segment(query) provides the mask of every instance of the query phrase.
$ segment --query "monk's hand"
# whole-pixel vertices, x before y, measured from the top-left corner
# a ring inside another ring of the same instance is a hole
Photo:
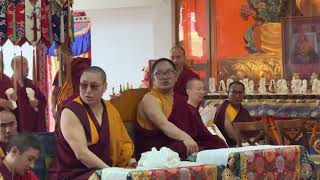
[[[136,168],[137,166],[137,162],[135,158],[131,158],[128,163],[128,168]]]
[[[193,153],[195,153],[199,151],[199,148],[196,142],[189,136],[189,137],[184,140],[183,141],[184,145],[185,145],[187,150],[187,154],[189,155]]]
[[[8,100],[4,100],[3,102],[5,102],[3,104],[5,105],[2,107],[6,109],[9,110],[13,109],[13,104]]]
[[[35,100],[30,100],[30,104],[33,108],[37,108],[38,106],[38,99],[36,98],[33,99]]]
[[[17,101],[17,95],[15,91],[14,93],[13,93],[9,95],[10,99],[10,100]]]

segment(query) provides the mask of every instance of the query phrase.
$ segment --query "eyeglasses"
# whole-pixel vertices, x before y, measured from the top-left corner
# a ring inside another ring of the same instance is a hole
[[[80,83],[80,88],[83,90],[87,90],[87,89],[90,85],[90,89],[94,91],[98,91],[96,90],[100,89],[98,88],[104,84],[92,84],[84,83]]]
[[[169,71],[163,72],[155,72],[154,75],[158,78],[160,78],[169,77],[169,78],[174,76],[176,72],[177,71],[170,70]]]

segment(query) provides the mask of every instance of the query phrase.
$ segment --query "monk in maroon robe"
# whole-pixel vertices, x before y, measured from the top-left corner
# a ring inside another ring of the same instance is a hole
[[[29,71],[28,62],[26,58],[21,56],[17,56],[13,58],[11,64],[13,71],[14,69],[14,74],[12,78],[12,83],[16,84],[17,94],[18,128],[18,132],[43,132],[47,131],[46,124],[46,116],[45,109],[46,111],[47,102],[46,98],[39,88],[33,84],[32,80],[27,78]]]
[[[11,103],[8,101],[8,97],[5,92],[9,89],[14,87],[13,86],[13,85],[10,78],[1,72],[0,71],[0,76],[2,76],[2,79],[0,81],[0,109],[4,108],[5,109],[11,109],[13,108]],[[13,96],[12,96],[14,100],[16,100],[16,96],[15,92]]]
[[[2,158],[5,156],[6,152],[6,147],[8,143],[10,138],[17,134],[17,121],[14,114],[11,111],[7,110],[0,110],[0,158]]]
[[[68,102],[72,101],[75,97],[79,96],[79,88],[80,78],[83,71],[91,65],[91,60],[87,58],[83,58],[77,57],[72,60],[71,65],[71,81],[67,81],[67,72],[63,70],[63,75],[65,82],[62,86],[63,87],[59,87],[59,71],[56,75],[54,79],[53,85],[53,89],[51,102],[52,106],[52,111],[55,118],[57,111],[61,111],[61,107],[66,105]]]
[[[160,148],[165,146],[173,150],[178,153],[181,159],[186,159],[188,155],[204,149],[213,149],[227,147],[223,140],[216,136],[211,135],[202,123],[200,115],[196,113],[197,109],[190,106],[185,99],[185,97],[178,94],[173,95],[173,87],[176,79],[175,66],[170,60],[163,58],[158,60],[154,63],[152,68],[154,83],[154,88],[148,93],[144,97],[138,106],[136,137],[136,147],[137,157],[139,157],[143,152],[150,151],[152,147]]]
[[[249,113],[241,104],[242,101],[244,96],[244,86],[241,82],[237,81],[235,81],[229,85],[228,92],[228,100],[225,100],[219,107],[215,115],[214,122],[217,127],[218,127],[222,134],[225,138],[227,142],[230,147],[233,147],[237,145],[238,137],[238,136],[235,130],[232,125],[233,122],[247,122],[252,121],[252,119]]]
[[[31,170],[36,160],[39,156],[40,152],[40,142],[36,139],[29,135],[17,135],[11,139],[7,147],[8,153],[0,162],[0,179],[9,180],[13,179],[16,180],[38,180],[38,177]]]
[[[81,77],[80,90],[80,96],[77,97],[63,108],[61,113],[58,117],[56,128],[56,140],[57,146],[56,157],[49,171],[50,176],[49,180],[56,180],[67,179],[78,180],[89,179],[94,173],[98,169],[106,168],[112,166],[118,166],[122,167],[136,163],[135,159],[131,158],[134,150],[134,146],[129,136],[126,131],[118,112],[110,102],[102,100],[102,96],[106,89],[106,76],[104,72],[101,68],[93,66],[85,70]]]
[[[187,98],[188,96],[186,92],[186,85],[189,80],[194,79],[200,79],[200,77],[194,72],[189,68],[186,66],[185,61],[185,50],[181,47],[173,47],[170,52],[171,54],[171,60],[175,63],[177,70],[177,77],[178,77],[174,87],[174,93],[176,93],[184,96]]]

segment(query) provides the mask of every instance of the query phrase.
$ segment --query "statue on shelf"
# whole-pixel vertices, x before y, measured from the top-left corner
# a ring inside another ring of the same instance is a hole
[[[310,78],[310,84],[312,85],[314,80],[318,78],[318,75],[316,73],[312,73],[311,77]]]
[[[276,88],[275,81],[274,79],[271,79],[270,83],[268,88],[269,92],[273,93],[276,92]]]
[[[279,79],[276,84],[276,93],[279,94],[286,94],[288,93],[288,89],[287,82],[285,79]]]
[[[298,73],[294,73],[291,81],[291,90],[293,94],[301,94],[302,81],[299,77],[299,74]]]
[[[307,93],[307,81],[305,78],[303,81],[302,79],[302,84],[301,88],[300,93],[305,94]]]
[[[245,88],[245,92],[246,94],[250,92],[248,92],[249,86],[249,79],[247,78],[245,78],[239,81],[243,83]]]
[[[318,80],[317,78],[313,80],[312,87],[312,93],[315,94],[320,94],[320,80]]]
[[[219,84],[219,86],[218,90],[221,92],[226,92],[226,85],[224,81],[225,80],[221,80]]]
[[[266,80],[264,76],[262,76],[259,82],[258,92],[261,94],[266,94],[267,93],[266,86]]]
[[[254,92],[254,84],[253,80],[250,80],[248,84],[248,94],[253,94]]]
[[[216,91],[216,83],[215,78],[210,78],[209,81],[209,92],[213,93],[214,92]]]

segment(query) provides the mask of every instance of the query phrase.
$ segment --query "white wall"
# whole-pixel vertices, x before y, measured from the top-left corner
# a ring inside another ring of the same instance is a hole
[[[151,0],[152,2],[152,9],[153,25],[153,29],[154,45],[153,43],[154,51],[154,57],[156,58],[167,57],[169,56],[169,52],[173,45],[174,45],[175,37],[175,22],[174,24],[175,17],[174,4],[174,0]]]
[[[84,9],[92,22],[92,60],[93,64],[104,68],[107,74],[109,86],[104,98],[108,98],[112,91],[113,86],[118,93],[119,89],[119,85],[128,82],[132,84],[135,88],[139,87],[143,78],[142,68],[148,62],[146,60],[169,56],[169,51],[174,43],[174,0],[113,0],[99,1],[99,3],[91,3],[96,5],[90,5],[89,0],[75,1],[75,9]]]
[[[92,22],[92,38],[91,42],[92,46],[92,63],[103,68],[106,72],[109,85],[108,86],[108,90],[104,97],[107,98],[112,91],[112,87],[115,87],[117,93],[119,89],[119,85],[128,82],[132,84],[136,89],[141,84],[142,76],[142,69],[148,59],[153,57],[153,48],[152,17],[152,12],[150,7],[140,7],[138,8],[128,8],[110,9],[87,11],[86,12]]]
[[[73,8],[79,10],[97,10],[102,9],[119,8],[138,7],[152,6],[151,5],[151,3],[154,1],[162,1],[160,0],[93,0],[76,0],[74,3],[74,4]]]

